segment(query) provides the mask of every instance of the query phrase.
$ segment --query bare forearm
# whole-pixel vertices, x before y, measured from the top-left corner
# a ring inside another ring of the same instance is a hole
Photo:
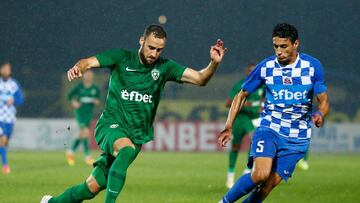
[[[199,72],[200,81],[202,82],[199,84],[203,86],[206,85],[213,75],[217,69],[219,65],[220,64],[213,61],[210,61],[210,62],[207,67],[206,67],[200,71]]]
[[[318,99],[319,104],[318,105],[318,112],[319,110],[324,118],[329,112],[330,110],[330,105],[328,100],[327,95],[323,95],[322,97]]]
[[[235,97],[232,103],[230,108],[225,126],[225,128],[231,129],[233,125],[233,123],[238,112],[241,110],[245,103],[248,95],[249,94],[245,91],[241,90]]]
[[[87,59],[80,59],[76,64],[76,65],[80,70],[82,73],[86,71],[87,70],[92,68],[90,63],[89,63]]]
[[[75,66],[77,66],[80,70],[82,73],[92,68],[99,67],[99,63],[95,56],[87,58],[84,59],[81,59],[77,62]]]

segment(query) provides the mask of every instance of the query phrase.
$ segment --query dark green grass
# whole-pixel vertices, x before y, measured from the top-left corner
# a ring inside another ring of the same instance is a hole
[[[152,153],[141,153],[128,172],[127,182],[117,202],[137,203],[216,203],[228,189],[224,188],[226,175],[227,153]],[[298,203],[317,203],[360,202],[360,154],[310,154],[310,160],[311,166],[309,171],[296,170],[292,179],[287,183],[280,184],[270,195],[266,202],[280,203],[285,202]],[[68,186],[83,182],[92,170],[82,162],[83,155],[79,154],[77,158],[77,163],[74,167],[70,167],[66,164],[63,152],[9,152],[12,173],[7,176],[0,174],[0,203],[38,203],[43,194],[59,194]],[[240,174],[245,155],[241,153],[237,168],[237,174]],[[103,202],[104,191],[93,200],[88,202]]]

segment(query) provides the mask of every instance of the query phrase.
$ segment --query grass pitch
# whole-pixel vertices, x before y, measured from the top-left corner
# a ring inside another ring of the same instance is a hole
[[[225,186],[227,159],[227,153],[161,153],[145,152],[140,154],[128,171],[126,184],[117,202],[136,203],[217,203],[227,190]],[[310,171],[296,170],[292,179],[286,183],[282,183],[273,191],[265,202],[274,203],[284,203],[288,202],[295,203],[333,203],[360,202],[360,154],[310,154]],[[66,164],[64,152],[9,152],[9,160],[12,171],[10,175],[0,174],[0,203],[35,203],[39,201],[44,194],[58,195],[68,186],[83,182],[91,171],[91,167],[86,166],[81,153],[77,153],[77,163],[73,168]],[[245,154],[241,154],[237,166],[237,175],[240,174],[245,161]],[[104,198],[104,191],[94,199],[86,202],[102,203]],[[95,151],[94,156],[99,156]]]

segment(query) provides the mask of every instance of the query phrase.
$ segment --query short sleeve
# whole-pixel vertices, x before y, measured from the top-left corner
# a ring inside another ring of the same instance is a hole
[[[99,61],[100,67],[111,67],[117,63],[121,62],[126,56],[126,51],[121,49],[116,49],[118,50],[111,50],[101,53],[97,55],[96,56],[97,60]]]
[[[79,85],[77,85],[71,89],[67,96],[67,100],[70,101],[75,97],[77,96],[78,88],[79,90]]]
[[[167,81],[175,81],[181,83],[181,79],[184,72],[186,68],[185,66],[179,64],[172,60],[168,60],[166,64],[166,75]]]
[[[317,61],[313,64],[314,66],[314,94],[317,95],[327,91],[327,87],[325,83],[324,75],[324,71],[321,63]]]
[[[257,89],[264,84],[264,83],[261,77],[261,73],[262,63],[259,63],[254,69],[247,77],[245,80],[245,81],[242,86],[242,89],[246,91],[250,94],[254,92]]]

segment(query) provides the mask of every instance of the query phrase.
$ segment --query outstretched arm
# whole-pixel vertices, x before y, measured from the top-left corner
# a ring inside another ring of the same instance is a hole
[[[216,45],[212,46],[210,50],[210,56],[211,60],[207,67],[206,67],[199,71],[197,71],[191,68],[186,68],[182,76],[181,81],[184,82],[192,84],[201,86],[205,86],[215,72],[221,62],[224,55],[227,49],[223,47],[223,41],[219,39],[218,38]]]
[[[231,105],[228,115],[227,120],[225,124],[225,128],[220,134],[218,139],[218,143],[223,147],[231,138],[232,134],[232,129],[233,123],[237,114],[242,108],[244,105],[246,101],[246,99],[249,95],[249,93],[247,91],[243,90],[241,90],[235,97]]]
[[[328,94],[325,92],[320,94],[319,93],[316,97],[318,102],[318,111],[316,111],[313,115],[312,120],[316,127],[321,127],[323,124],[325,116],[329,113],[330,107],[330,105],[328,99]]]
[[[81,59],[71,68],[67,71],[68,80],[71,81],[74,79],[82,77],[82,75],[86,70],[100,66],[98,59],[94,56],[84,59]]]

